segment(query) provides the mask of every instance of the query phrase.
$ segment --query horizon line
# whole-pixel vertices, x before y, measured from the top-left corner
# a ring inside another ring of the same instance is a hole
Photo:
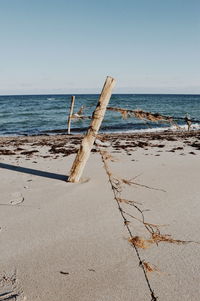
[[[0,94],[0,97],[9,96],[42,96],[59,95],[57,96],[65,95],[69,96],[84,95],[99,95],[102,93],[45,93],[37,94],[39,93],[33,94],[29,94],[29,93],[27,94]],[[149,93],[143,92],[145,93],[112,93],[112,95],[191,95],[200,96],[200,93],[169,93]]]

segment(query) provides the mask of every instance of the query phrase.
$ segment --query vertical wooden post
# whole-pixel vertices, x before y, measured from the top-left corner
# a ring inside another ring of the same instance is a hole
[[[71,99],[71,103],[70,110],[68,118],[68,134],[70,134],[71,124],[71,120],[73,113],[75,98],[75,96],[72,96]]]
[[[91,123],[83,139],[76,157],[73,163],[68,180],[68,182],[74,182],[72,183],[79,182],[79,181],[82,174],[85,166],[90,154],[93,145],[105,114],[106,109],[110,99],[113,87],[114,87],[116,82],[114,78],[110,77],[107,77],[97,104],[95,111],[93,112],[92,119]]]

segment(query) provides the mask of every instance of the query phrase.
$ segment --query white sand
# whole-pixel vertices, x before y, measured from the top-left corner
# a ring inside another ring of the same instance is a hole
[[[72,301],[84,301],[151,300],[150,293],[137,257],[135,251],[127,240],[129,236],[113,195],[100,155],[96,153],[92,154],[84,172],[84,180],[90,180],[80,184],[70,184],[62,180],[69,171],[74,155],[66,157],[50,158],[41,158],[40,153],[28,160],[24,155],[17,159],[13,156],[1,156],[0,175],[0,229],[0,300],[4,300],[8,290],[18,293],[17,300],[44,301],[50,300],[55,301],[67,300]],[[123,178],[131,178],[140,175],[134,180],[138,183],[166,190],[166,192],[149,189],[136,185],[131,186],[123,185],[122,197],[142,203],[141,209],[151,209],[144,212],[146,222],[169,225],[160,228],[162,233],[171,234],[174,239],[200,241],[200,194],[199,173],[200,167],[199,152],[188,146],[174,152],[166,151],[183,144],[180,142],[165,141],[165,148],[152,147],[147,149],[137,148],[130,152],[111,153],[120,159],[116,162],[108,162],[113,174]],[[161,241],[158,246],[154,245],[147,249],[138,249],[142,259],[156,266],[160,272],[147,273],[152,288],[160,300],[199,300],[200,292],[200,245],[193,243],[183,245],[169,244]],[[131,222],[130,227],[133,234],[149,238],[149,235],[142,224],[133,219],[128,218]],[[139,213],[131,206],[123,204],[122,209],[140,219]],[[8,278],[16,272],[16,282]],[[17,165],[28,169],[11,170]],[[45,153],[44,148],[38,147],[40,151]],[[188,154],[193,150],[197,155]],[[114,149],[109,148],[110,153]]]

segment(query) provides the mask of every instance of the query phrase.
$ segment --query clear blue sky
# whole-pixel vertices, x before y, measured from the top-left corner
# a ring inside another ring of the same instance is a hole
[[[88,93],[99,92],[106,76],[111,75],[117,79],[117,86],[114,92],[129,93],[200,93],[200,0],[83,0],[0,0],[0,94],[79,93]]]

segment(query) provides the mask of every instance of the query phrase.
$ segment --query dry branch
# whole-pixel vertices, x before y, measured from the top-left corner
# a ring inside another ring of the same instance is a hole
[[[74,119],[78,120],[81,119],[91,119],[91,116],[84,116],[83,113],[85,107],[84,106],[80,106],[82,107],[78,110],[78,112],[73,114],[71,118],[74,120]]]

